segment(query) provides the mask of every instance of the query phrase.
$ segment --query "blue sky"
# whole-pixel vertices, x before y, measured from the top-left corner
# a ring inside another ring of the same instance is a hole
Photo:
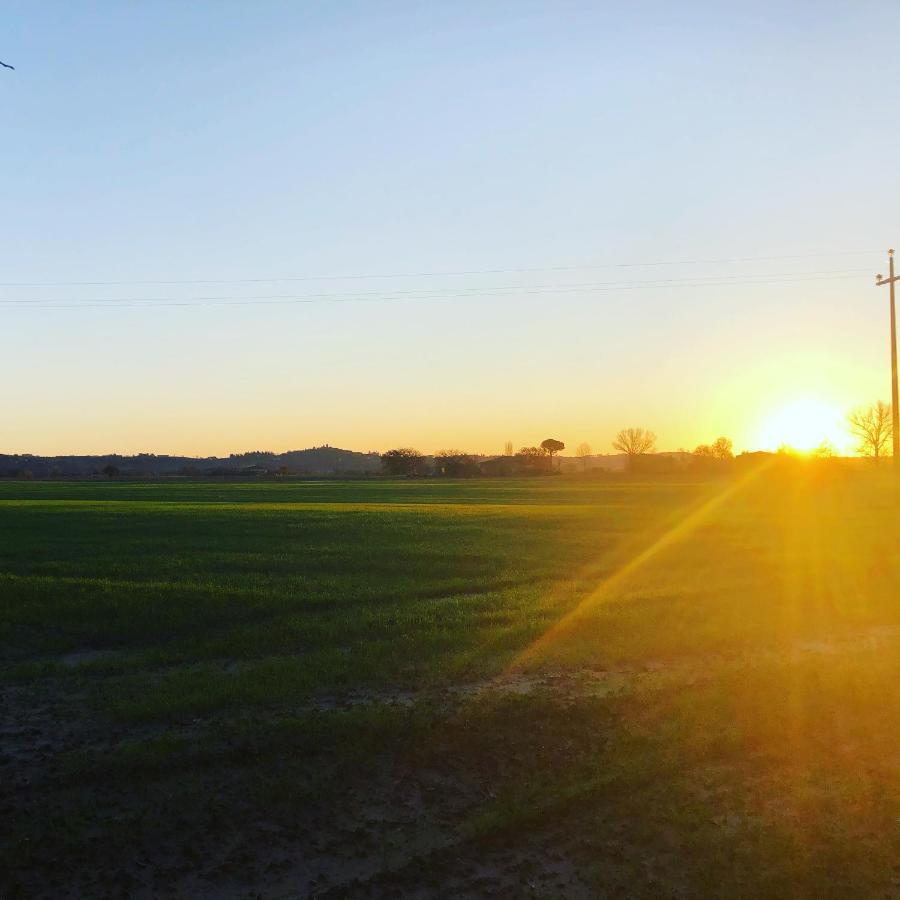
[[[811,395],[838,409],[888,396],[885,292],[871,286],[897,228],[899,6],[893,3],[161,3],[7,3],[0,12],[0,58],[17,68],[0,71],[4,134],[0,189],[0,299],[67,303],[4,303],[0,450],[41,452],[164,451],[208,454],[324,443],[368,449],[398,445],[492,451],[553,436],[606,450],[617,427],[645,424],[671,449],[730,434],[739,448],[758,445],[761,423],[780,407]],[[220,284],[139,284],[217,278]],[[77,281],[131,282],[117,285],[31,284]],[[108,301],[155,297],[135,306]],[[681,284],[638,285],[669,277]]]

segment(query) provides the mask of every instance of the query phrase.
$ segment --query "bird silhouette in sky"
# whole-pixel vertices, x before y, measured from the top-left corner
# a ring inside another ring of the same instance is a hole
[[[4,62],[0,61],[0,66],[2,66],[8,69],[15,70],[15,67]]]

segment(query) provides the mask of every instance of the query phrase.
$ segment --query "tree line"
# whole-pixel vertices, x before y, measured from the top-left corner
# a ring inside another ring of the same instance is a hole
[[[383,474],[397,476],[417,476],[432,475],[450,477],[472,477],[480,475],[544,475],[559,471],[559,463],[554,467],[554,461],[566,447],[564,442],[555,438],[546,438],[539,445],[524,446],[515,452],[513,442],[506,441],[502,456],[483,458],[454,449],[442,450],[430,458],[416,449],[407,447],[395,448],[381,455]],[[619,432],[612,445],[615,450],[626,455],[630,464],[633,459],[652,453],[655,449],[656,435],[645,428],[628,428]],[[583,441],[576,447],[575,454],[586,470],[593,448]]]
[[[566,447],[564,442],[555,438],[547,438],[538,445],[524,446],[515,452],[513,441],[506,441],[502,455],[484,458],[455,449],[441,450],[431,458],[410,447],[395,448],[381,455],[382,472],[394,476],[414,476],[475,477],[481,475],[548,475],[560,470],[553,462]],[[626,457],[625,469],[632,472],[662,471],[675,466],[673,456],[681,457],[683,467],[699,471],[726,470],[735,460],[732,440],[722,435],[708,444],[700,444],[692,451],[683,450],[660,458],[656,451],[657,434],[645,427],[629,427],[619,431],[611,445],[616,452]],[[857,440],[857,452],[878,461],[891,453],[891,405],[879,402],[853,411],[847,417],[849,431]],[[575,457],[580,461],[582,470],[586,472],[593,456],[591,445],[583,441],[575,447]],[[809,455],[821,458],[835,456],[835,451],[826,441]],[[783,447],[781,453],[789,452],[791,448]]]

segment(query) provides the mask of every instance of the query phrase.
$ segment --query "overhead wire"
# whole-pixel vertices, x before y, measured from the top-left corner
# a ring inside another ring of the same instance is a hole
[[[58,281],[0,281],[0,287],[88,287],[92,286],[226,284],[251,284],[337,280],[367,280],[473,276],[480,275],[532,273],[692,265],[710,265],[745,262],[775,261],[793,259],[810,259],[843,256],[872,256],[882,251],[868,250],[846,250],[800,254],[791,254],[626,262],[622,263],[590,263],[560,266],[515,267],[462,270],[428,271],[400,273],[364,273],[236,278],[80,280]]]
[[[783,273],[704,276],[682,279],[663,279],[638,281],[565,283],[536,285],[512,285],[463,288],[413,289],[403,291],[314,294],[303,295],[281,294],[251,296],[135,297],[93,298],[0,298],[0,304],[30,308],[59,309],[110,307],[144,308],[206,306],[339,303],[371,303],[454,299],[505,298],[535,295],[580,293],[585,294],[647,290],[774,284],[853,279],[866,270],[829,270],[824,272],[789,272]]]

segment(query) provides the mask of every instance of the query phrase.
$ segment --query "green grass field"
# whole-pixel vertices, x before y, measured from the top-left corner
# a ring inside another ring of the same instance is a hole
[[[266,483],[0,483],[0,689],[2,693],[0,897],[721,896],[835,897],[900,895],[900,497],[887,475],[798,466],[733,481],[386,481]]]

